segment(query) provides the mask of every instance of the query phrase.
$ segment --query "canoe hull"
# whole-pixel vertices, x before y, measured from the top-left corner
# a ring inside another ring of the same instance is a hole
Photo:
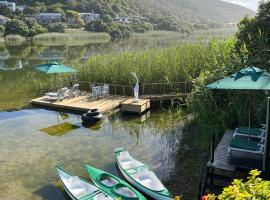
[[[122,174],[129,183],[139,190],[146,194],[150,197],[156,200],[172,200],[172,198],[170,197],[165,196],[153,191],[141,186],[141,185],[136,182],[136,181],[126,174],[118,162],[117,163],[118,167],[120,170]]]

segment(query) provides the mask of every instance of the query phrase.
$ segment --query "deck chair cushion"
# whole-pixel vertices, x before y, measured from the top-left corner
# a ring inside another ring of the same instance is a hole
[[[250,128],[250,133],[251,135],[255,135],[258,136],[262,134],[262,130],[259,128]],[[242,127],[244,126],[237,128],[236,131],[238,133],[245,134],[249,134],[249,128],[247,127]]]
[[[230,147],[233,148],[246,150],[253,151],[261,151],[261,148],[260,143],[252,141],[244,140],[237,137],[235,137],[231,142]]]

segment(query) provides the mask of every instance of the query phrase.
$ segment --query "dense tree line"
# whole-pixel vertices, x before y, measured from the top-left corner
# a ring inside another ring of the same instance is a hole
[[[260,66],[265,68],[269,70],[270,64],[269,62],[270,58],[270,28],[270,2],[262,2],[259,6],[258,14],[254,17],[250,17],[246,16],[238,25],[237,39],[236,48],[237,52],[241,55],[244,62],[248,64]]]

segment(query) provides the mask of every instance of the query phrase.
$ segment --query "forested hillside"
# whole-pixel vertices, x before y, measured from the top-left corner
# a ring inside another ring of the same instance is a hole
[[[247,14],[254,15],[254,12],[246,8],[237,5],[224,2],[220,0],[67,0],[41,0],[37,1],[31,0],[15,0],[15,2],[21,5],[40,5],[42,8],[42,4],[36,2],[43,2],[47,7],[43,6],[42,10],[54,11],[60,8],[63,9],[70,9],[82,12],[88,12],[92,10],[98,13],[104,14],[129,16],[133,15],[142,15],[147,16],[151,15],[172,16],[179,22],[198,23],[205,23],[209,24],[214,23],[229,23],[231,22],[236,23]]]

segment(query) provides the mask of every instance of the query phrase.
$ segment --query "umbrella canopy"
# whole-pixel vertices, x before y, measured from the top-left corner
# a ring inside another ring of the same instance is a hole
[[[265,71],[255,67],[247,67],[234,74],[231,75],[223,79],[217,81],[213,83],[206,86],[206,88],[211,89],[218,89],[223,90],[221,89],[236,90],[250,90],[248,91],[257,90],[270,90],[270,74],[269,74]],[[252,96],[250,91],[249,100],[249,135],[250,137],[251,121],[251,108]]]
[[[265,71],[255,67],[247,67],[234,74],[231,75],[223,79],[217,81],[213,83],[206,86],[206,88],[211,89],[221,89],[242,90],[270,90],[270,74],[269,74]]]
[[[60,64],[57,62],[49,62],[51,63],[43,64],[39,65],[35,67],[36,69],[40,71],[48,74],[63,73],[72,73],[76,72],[76,69]]]

